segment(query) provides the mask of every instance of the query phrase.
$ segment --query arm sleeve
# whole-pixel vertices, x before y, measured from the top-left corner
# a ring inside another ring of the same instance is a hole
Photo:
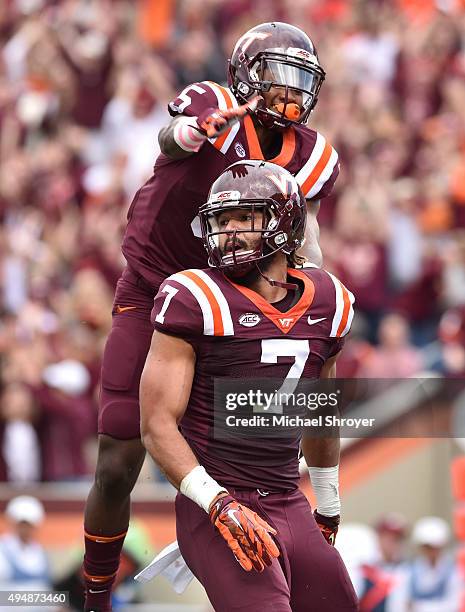
[[[334,338],[331,344],[330,352],[329,353],[327,357],[328,359],[336,355],[343,349],[345,342],[345,337],[341,337],[343,338]]]
[[[300,135],[299,162],[300,168],[295,175],[296,179],[300,185],[305,196],[309,200],[318,200],[328,196],[332,190],[339,173],[340,167],[338,154],[336,150],[326,139],[323,135],[312,130],[308,130],[299,133]]]
[[[197,117],[204,111],[209,108],[218,108],[219,105],[217,97],[212,87],[205,82],[198,82],[185,87],[168,105],[168,110],[171,116],[175,117],[179,115],[193,116]]]
[[[333,189],[335,183],[338,177],[340,170],[340,164],[341,163],[337,162],[333,169],[333,170],[330,176],[322,186],[319,192],[310,199],[314,200],[320,200],[330,195]]]
[[[312,306],[313,318],[321,317],[324,318],[324,335],[332,340],[334,345],[329,356],[336,354],[344,346],[344,338],[349,332],[353,321],[355,297],[336,276],[323,269],[305,265],[304,268],[308,268],[308,274],[315,285],[315,297]]]
[[[329,336],[335,340],[339,340],[343,342],[344,338],[350,331],[354,315],[354,310],[353,306],[355,301],[354,295],[345,286],[340,280],[331,274],[327,273],[333,287],[331,292],[332,296],[332,304],[333,314],[331,319]]]

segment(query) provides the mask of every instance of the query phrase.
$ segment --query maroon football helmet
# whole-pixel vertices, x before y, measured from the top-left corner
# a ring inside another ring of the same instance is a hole
[[[253,268],[257,262],[280,252],[289,255],[303,244],[306,221],[306,200],[295,178],[288,171],[273,163],[256,160],[244,160],[229,166],[215,181],[210,190],[207,202],[199,208],[199,214],[204,244],[208,254],[210,266],[222,269],[230,276],[241,276]],[[221,230],[219,219],[223,212],[242,210],[250,211],[250,228],[242,230]],[[236,244],[236,237],[240,243],[240,234],[258,233],[260,239],[254,249],[245,250]],[[220,250],[220,234],[231,236],[231,252],[224,253]],[[263,212],[259,223],[256,217],[257,211]]]
[[[229,62],[229,84],[236,97],[243,103],[256,94],[267,92],[273,87],[283,88],[284,100],[272,108],[260,107],[253,113],[265,127],[282,129],[294,122],[305,123],[317,102],[319,92],[325,77],[325,70],[320,66],[315,46],[309,37],[297,27],[282,22],[263,23],[246,32],[237,42]],[[299,105],[289,102],[289,91],[296,92],[301,100]]]

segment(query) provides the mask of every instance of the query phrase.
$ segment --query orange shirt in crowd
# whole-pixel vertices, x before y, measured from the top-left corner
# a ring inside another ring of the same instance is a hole
[[[140,0],[138,15],[138,28],[141,38],[153,47],[161,47],[167,42],[170,36],[172,26],[175,7],[175,0]]]

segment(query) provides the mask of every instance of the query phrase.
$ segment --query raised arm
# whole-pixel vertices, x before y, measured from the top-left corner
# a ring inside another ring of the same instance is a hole
[[[208,138],[216,138],[244,117],[249,110],[255,109],[260,99],[257,95],[245,105],[224,110],[211,107],[205,109],[198,116],[178,115],[165,127],[160,130],[158,138],[161,152],[174,159],[181,159],[189,156],[197,152]]]

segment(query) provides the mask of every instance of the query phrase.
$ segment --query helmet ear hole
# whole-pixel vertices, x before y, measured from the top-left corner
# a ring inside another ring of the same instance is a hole
[[[248,84],[244,82],[240,82],[237,87],[238,91],[244,96],[246,97],[251,93],[251,89],[249,85]]]

